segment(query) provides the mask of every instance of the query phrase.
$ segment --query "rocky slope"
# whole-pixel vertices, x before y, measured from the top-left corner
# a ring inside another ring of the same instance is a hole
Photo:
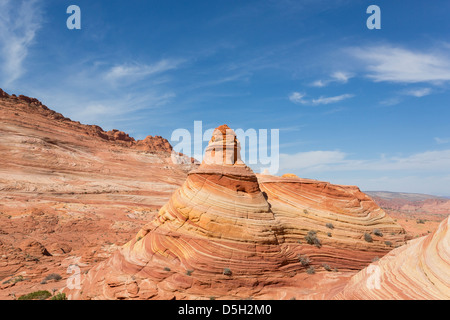
[[[73,121],[51,110],[35,99],[22,96],[9,95],[0,89],[0,298],[10,298],[34,289],[59,289],[65,285],[68,265],[76,261],[86,270],[99,261],[106,259],[118,246],[123,244],[149,220],[183,182],[187,172],[192,168],[191,159],[184,158],[186,165],[174,165],[171,159],[174,155],[168,141],[158,136],[136,141],[123,132],[116,130],[106,132],[97,126],[84,125]],[[63,279],[57,282],[39,283],[50,273],[58,273]]]
[[[450,300],[450,219],[448,218],[441,222],[438,228],[432,234],[411,241],[406,245],[392,251],[380,260],[366,268],[353,277],[345,289],[335,298],[346,299],[405,299],[422,300],[437,299]]]
[[[406,230],[409,238],[415,238],[429,234],[437,228],[442,221],[450,215],[450,200],[442,197],[420,194],[388,192],[379,191],[377,192],[366,192],[375,202],[393,218]]]
[[[102,262],[83,276],[81,289],[64,291],[73,299],[159,299],[258,298],[284,299],[291,298],[328,298],[336,294],[354,272],[368,265],[374,258],[383,256],[393,248],[404,244],[405,237],[404,230],[391,219],[367,196],[356,187],[335,186],[328,183],[291,177],[256,176],[240,159],[240,146],[233,131],[225,125],[215,130],[205,154],[204,161],[198,169],[191,171],[183,185],[173,193],[172,197],[160,210],[156,218],[139,231],[135,237],[122,247],[110,258]]]

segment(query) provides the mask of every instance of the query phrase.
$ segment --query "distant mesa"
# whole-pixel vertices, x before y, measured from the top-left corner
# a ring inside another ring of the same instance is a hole
[[[405,244],[405,231],[369,198],[356,187],[335,185],[325,182],[298,178],[257,175],[241,161],[240,144],[234,131],[224,124],[215,130],[205,152],[204,160],[198,168],[189,172],[185,182],[159,211],[157,217],[140,230],[138,234],[109,258],[91,269],[84,279],[80,290],[66,290],[72,299],[194,299],[216,297],[235,299],[249,297],[282,298],[287,290],[300,297],[307,269],[316,268],[317,272],[362,270],[376,257],[382,257],[393,248],[384,243],[389,240],[393,247]],[[371,234],[371,241],[367,241],[364,234]]]

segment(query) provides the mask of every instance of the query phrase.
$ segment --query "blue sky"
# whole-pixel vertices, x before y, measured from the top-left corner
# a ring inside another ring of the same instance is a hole
[[[115,128],[127,132],[138,140],[150,135],[160,135],[169,139],[176,128],[192,130],[194,121],[201,120],[205,129],[227,123],[231,128],[280,129],[281,173],[292,172],[300,176],[344,184],[358,185],[362,190],[382,190],[426,193],[450,196],[450,18],[450,2],[446,0],[422,1],[350,0],[188,1],[0,0],[0,87],[9,93],[24,94],[38,98],[51,108],[77,121],[88,124],[97,124],[108,130]],[[366,9],[371,3],[381,7],[382,30],[368,30]],[[73,3],[81,8],[82,30],[68,30],[66,9]]]

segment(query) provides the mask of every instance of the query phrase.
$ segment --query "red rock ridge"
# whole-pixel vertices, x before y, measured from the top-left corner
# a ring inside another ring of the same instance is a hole
[[[37,99],[22,95],[17,96],[14,94],[10,95],[1,89],[0,90],[0,99],[4,99],[12,102],[15,108],[20,109],[25,112],[30,112],[39,114],[54,120],[63,122],[74,129],[79,130],[81,134],[98,137],[104,140],[127,145],[138,150],[149,152],[156,152],[171,153],[173,149],[168,140],[160,136],[148,136],[143,140],[136,140],[125,132],[115,129],[108,131],[104,131],[100,126],[94,125],[85,125],[77,121],[73,121],[69,118],[65,117],[61,114],[50,109],[40,101]],[[191,163],[196,162],[192,158]]]

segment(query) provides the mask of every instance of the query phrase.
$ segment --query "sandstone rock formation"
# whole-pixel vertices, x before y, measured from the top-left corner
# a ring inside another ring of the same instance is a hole
[[[215,130],[205,153],[204,161],[199,168],[189,172],[187,179],[160,210],[156,218],[139,231],[137,235],[112,256],[95,267],[85,276],[80,290],[66,290],[72,299],[185,299],[217,297],[224,298],[302,298],[306,297],[325,298],[326,293],[316,297],[312,291],[314,281],[308,276],[315,272],[319,283],[335,283],[330,295],[336,293],[338,273],[361,269],[369,264],[375,256],[381,257],[393,248],[404,243],[404,230],[391,219],[367,196],[356,187],[338,186],[323,182],[292,177],[286,178],[265,175],[257,176],[240,159],[240,145],[234,132],[225,125]],[[389,239],[391,246],[385,244]]]
[[[45,106],[37,99],[24,96],[9,95],[0,89],[0,299],[11,299],[14,292],[17,296],[37,290],[50,290],[64,288],[68,265],[76,262],[84,272],[100,261],[107,259],[117,247],[127,242],[144,224],[155,216],[159,208],[169,200],[171,195],[184,181],[189,170],[197,166],[187,156],[183,164],[174,164],[172,160],[174,153],[168,141],[158,136],[136,141],[127,134],[118,130],[105,131],[96,125],[84,125],[69,119]],[[58,273],[64,278],[57,283],[40,284],[46,273]],[[27,242],[37,241],[32,246],[26,246]]]
[[[412,240],[406,245],[392,251],[378,261],[356,274],[340,294],[335,298],[344,299],[373,299],[394,300],[405,299],[420,300],[437,299],[450,300],[450,218],[446,218],[432,234],[421,238]]]

